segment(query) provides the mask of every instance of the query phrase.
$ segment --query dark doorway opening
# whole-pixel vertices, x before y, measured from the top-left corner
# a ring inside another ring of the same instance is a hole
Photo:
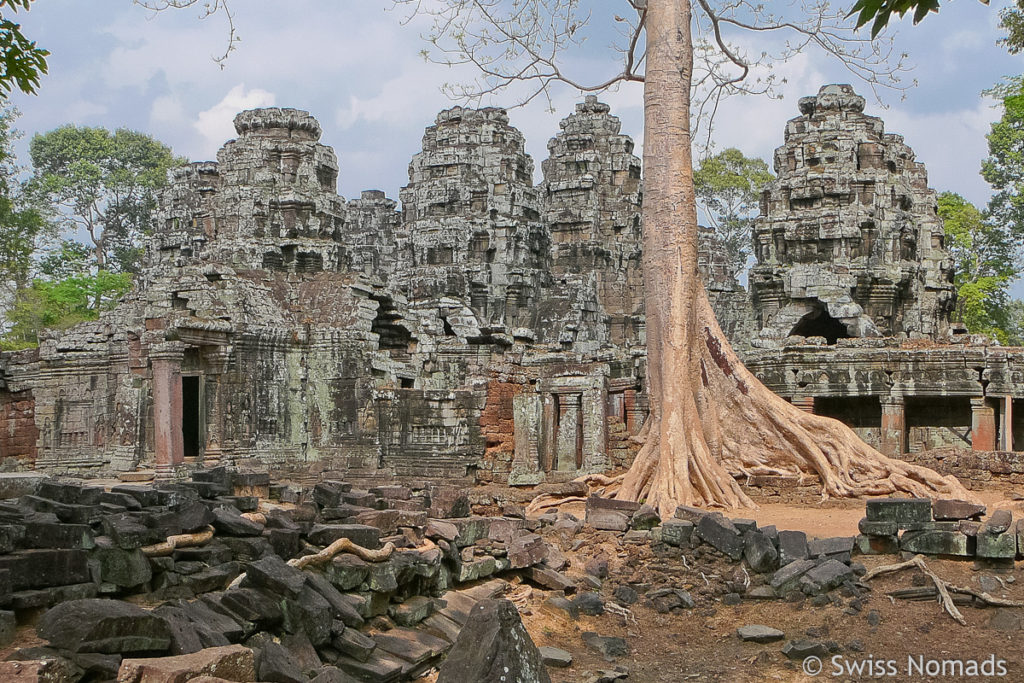
[[[799,321],[790,334],[807,337],[819,336],[824,337],[829,345],[834,345],[838,339],[851,337],[845,325],[831,316],[822,308],[807,314]]]
[[[200,380],[199,376],[183,376],[182,381],[182,421],[183,443],[183,454],[185,458],[198,458],[202,449]]]

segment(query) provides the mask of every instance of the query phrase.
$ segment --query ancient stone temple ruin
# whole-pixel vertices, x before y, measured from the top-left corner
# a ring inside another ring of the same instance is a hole
[[[178,168],[163,194],[144,269],[134,291],[101,319],[47,335],[36,350],[0,355],[0,451],[8,466],[97,474],[154,468],[162,478],[192,464],[259,464],[294,478],[331,475],[351,481],[404,480],[535,484],[628,466],[637,446],[629,440],[646,415],[640,209],[642,193],[640,160],[608,106],[589,96],[551,138],[539,185],[522,137],[501,108],[446,110],[427,128],[397,202],[372,189],[349,201],[337,194],[338,158],[319,142],[321,127],[307,112],[274,108],[242,112],[234,119],[238,137],[224,145],[216,160]],[[722,327],[764,383],[801,407],[843,419],[881,450],[906,457],[936,445],[1010,450],[1024,435],[1013,416],[1016,401],[1024,398],[1024,355],[959,332],[949,319],[953,303],[952,268],[924,168],[898,135],[889,134],[849,86],[828,86],[802,101],[775,156],[776,179],[764,193],[748,297],[706,229],[701,235],[700,266]]]
[[[274,108],[243,112],[234,120],[239,137],[223,146],[216,162],[194,163],[178,169],[163,196],[144,272],[131,295],[99,320],[47,336],[36,351],[4,355],[0,367],[0,444],[4,457],[45,470],[103,473],[154,467],[165,477],[183,464],[255,461],[284,473],[315,475],[328,470],[350,480],[411,477],[465,481],[545,481],[623,466],[632,458],[627,436],[642,423],[643,327],[640,269],[640,161],[606,105],[588,97],[551,141],[542,184],[533,185],[534,164],[504,110],[452,108],[439,114],[410,165],[410,178],[397,203],[372,189],[347,202],[337,194],[338,157],[319,141],[321,127],[307,112]]]
[[[784,144],[775,151],[776,178],[765,191],[754,235],[757,263],[750,273],[750,287],[759,333],[746,357],[747,365],[767,386],[808,410],[835,417],[853,426],[865,440],[889,454],[901,456],[943,446],[1009,451],[1022,443],[1021,423],[1013,418],[1014,404],[1024,397],[1024,354],[966,334],[949,320],[954,300],[953,265],[943,243],[945,236],[925,170],[899,135],[885,132],[882,120],[863,114],[865,101],[848,86],[833,85],[799,101],[801,115],[787,122]]]

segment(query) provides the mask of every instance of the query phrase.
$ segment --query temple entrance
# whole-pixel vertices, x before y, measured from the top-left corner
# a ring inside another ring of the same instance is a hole
[[[182,418],[183,454],[185,459],[196,459],[201,455],[203,446],[203,429],[200,376],[182,376]]]
[[[806,337],[823,336],[829,345],[835,345],[838,339],[851,337],[844,324],[834,318],[825,309],[818,309],[803,316],[789,334]]]

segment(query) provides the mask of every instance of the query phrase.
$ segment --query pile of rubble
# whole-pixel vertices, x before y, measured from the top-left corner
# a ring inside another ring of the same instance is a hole
[[[152,486],[126,484],[105,488],[32,476],[5,482],[7,492],[22,495],[0,501],[0,587],[0,635],[9,646],[18,622],[31,621],[41,608],[50,607],[38,621],[37,632],[49,645],[21,648],[0,665],[0,680],[12,680],[16,674],[65,681],[177,681],[200,671],[230,680],[298,681],[407,680],[436,665],[456,640],[475,603],[502,593],[508,585],[502,580],[477,581],[509,570],[530,568],[543,560],[548,548],[519,510],[502,517],[470,517],[466,494],[455,488],[384,486],[362,492],[343,482],[325,481],[306,491],[270,483],[267,475],[218,469],[196,472],[190,482]],[[454,588],[469,581],[477,584],[462,591]],[[329,557],[340,544],[348,550]]]

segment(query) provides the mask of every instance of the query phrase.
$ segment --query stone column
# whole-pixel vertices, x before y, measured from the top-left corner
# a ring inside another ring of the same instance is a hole
[[[792,397],[792,404],[804,411],[813,414],[814,410],[814,397],[811,396]]]
[[[202,413],[205,417],[204,467],[210,468],[221,464],[224,428],[222,379],[226,372],[229,354],[225,347],[204,347],[203,359],[205,364],[204,386],[206,394]]]
[[[630,434],[636,434],[640,429],[644,420],[643,409],[638,400],[638,392],[634,389],[627,389],[624,393],[624,407],[626,428]]]
[[[881,420],[880,449],[882,453],[888,456],[898,458],[906,452],[906,427],[905,404],[903,396],[881,396],[880,400],[881,404]]]
[[[555,396],[549,393],[544,393],[542,405],[540,456],[540,471],[548,472],[555,469],[555,457],[557,438],[557,429]]]
[[[181,366],[183,355],[183,346],[179,344],[169,343],[154,347],[150,354],[153,376],[154,429],[155,433],[155,459],[156,479],[161,482],[171,479],[177,466],[183,463],[182,404],[182,391]]]
[[[579,430],[581,415],[581,398],[579,393],[564,393],[558,395],[559,417],[556,454],[558,471],[573,471],[577,469],[577,455],[580,445]]]
[[[971,398],[972,418],[972,449],[980,451],[991,451],[997,449],[996,436],[995,409],[982,397]]]
[[[1007,451],[1013,451],[1013,399],[1012,395],[1008,395],[1003,398],[1002,436],[1003,436],[1001,448]]]

